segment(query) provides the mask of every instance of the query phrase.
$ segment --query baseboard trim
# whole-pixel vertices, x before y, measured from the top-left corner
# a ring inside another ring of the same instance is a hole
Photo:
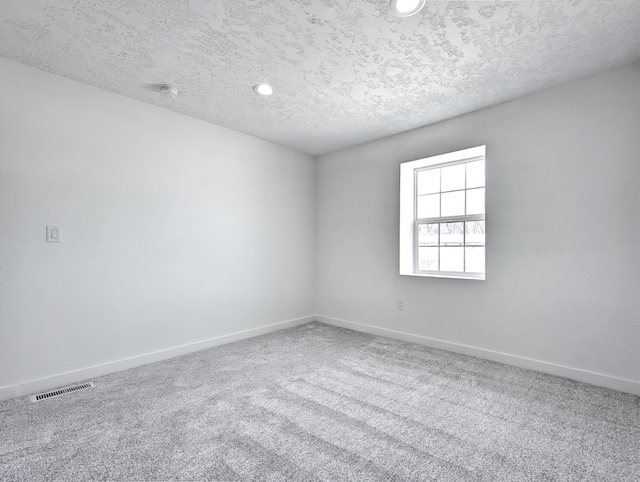
[[[308,323],[315,320],[316,316],[308,316],[232,333],[196,342],[169,348],[89,367],[32,380],[12,385],[0,387],[0,401],[32,394],[32,393],[49,390],[60,386],[74,383],[116,372],[172,358],[204,349],[245,339]]]
[[[319,315],[314,318],[320,322],[357,331],[419,344],[430,347],[476,357],[566,378],[590,384],[640,396],[640,382],[619,378],[612,376],[523,357],[441,340],[394,330],[374,326],[341,319]]]

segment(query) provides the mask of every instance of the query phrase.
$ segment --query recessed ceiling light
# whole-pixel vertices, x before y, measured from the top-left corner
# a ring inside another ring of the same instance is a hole
[[[389,7],[392,13],[397,16],[402,17],[407,17],[413,15],[417,13],[424,7],[426,0],[391,0]]]
[[[268,84],[263,83],[257,85],[253,87],[253,90],[257,93],[261,95],[267,96],[273,94],[274,91],[272,87]]]

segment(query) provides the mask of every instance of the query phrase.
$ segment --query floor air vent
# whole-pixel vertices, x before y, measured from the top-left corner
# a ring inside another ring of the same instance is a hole
[[[59,389],[31,396],[30,398],[32,402],[37,402],[46,399],[58,396],[75,391],[92,387],[94,387],[94,383],[89,382],[78,385],[76,385]]]

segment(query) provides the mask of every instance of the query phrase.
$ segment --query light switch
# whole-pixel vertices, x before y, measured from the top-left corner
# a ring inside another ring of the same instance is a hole
[[[46,238],[47,242],[54,243],[60,243],[62,237],[61,226],[49,226],[49,225],[45,228],[47,228],[47,234]]]

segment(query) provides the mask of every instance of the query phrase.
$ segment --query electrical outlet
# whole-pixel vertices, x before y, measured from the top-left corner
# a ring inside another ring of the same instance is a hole
[[[396,309],[402,311],[404,310],[404,299],[397,299],[396,302]]]

